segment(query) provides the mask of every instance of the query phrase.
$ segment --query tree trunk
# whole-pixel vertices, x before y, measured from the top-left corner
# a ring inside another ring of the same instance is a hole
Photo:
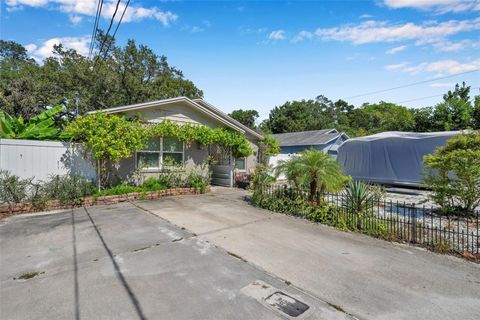
[[[312,181],[310,183],[310,200],[313,201],[314,201],[317,190],[317,181],[316,179],[312,179]]]

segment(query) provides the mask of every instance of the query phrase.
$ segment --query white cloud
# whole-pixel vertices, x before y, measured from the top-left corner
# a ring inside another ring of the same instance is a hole
[[[77,25],[82,22],[83,18],[82,16],[76,15],[69,15],[69,19],[72,23],[73,25]]]
[[[403,69],[409,65],[409,63],[407,62],[401,62],[403,63],[393,64],[385,66],[385,69],[390,70],[396,70]]]
[[[197,26],[193,26],[190,30],[192,33],[196,33],[205,31],[205,29],[201,27]]]
[[[394,47],[386,51],[386,54],[388,54],[392,55],[405,50],[406,48],[407,50],[407,46],[405,45],[400,45],[402,46]]]
[[[97,4],[97,0],[6,0],[7,9],[18,8],[16,7],[26,6],[38,8],[47,8],[56,10],[67,13],[67,14],[77,16],[81,15],[94,17],[96,13]],[[177,15],[169,11],[162,11],[156,7],[146,8],[144,7],[132,5],[128,7],[122,22],[128,22],[137,21],[145,19],[154,19],[160,22],[165,26],[167,26],[179,19]],[[106,19],[111,19],[116,6],[116,0],[105,0],[103,6],[102,13],[102,17]],[[115,19],[118,21],[127,2],[122,2],[120,5]]]
[[[311,39],[313,37],[313,33],[312,33],[308,31],[302,30],[292,39],[292,42],[297,43],[295,42],[299,42],[305,39]]]
[[[433,83],[428,86],[432,87],[437,88],[454,87],[455,85],[455,83],[446,83],[436,82],[438,83]]]
[[[358,18],[363,19],[370,19],[374,18],[374,16],[370,14],[363,14]]]
[[[441,14],[449,12],[461,12],[475,10],[480,10],[480,3],[476,0],[384,0],[384,4],[389,7],[394,9],[405,8],[413,8],[423,10],[432,10],[437,13]]]
[[[274,30],[268,35],[268,39],[271,40],[284,40],[286,38],[284,30]]]
[[[27,44],[25,47],[28,52],[35,60],[40,61],[48,57],[53,55],[53,49],[54,45],[62,44],[66,48],[70,49],[74,49],[80,54],[85,56],[89,53],[90,36],[83,36],[81,37],[57,37],[49,39],[45,41],[40,45],[32,44]]]
[[[479,49],[480,47],[480,41],[474,41],[467,39],[455,42],[447,41],[439,41],[432,44],[434,48],[438,51],[447,52],[453,52],[463,50],[468,48],[475,49]]]
[[[388,70],[395,70],[403,72],[412,74],[416,74],[424,72],[429,72],[439,74],[455,74],[472,71],[480,69],[480,59],[473,60],[468,62],[459,62],[455,60],[451,59],[441,60],[433,62],[426,62],[415,65],[410,65],[412,64],[406,62],[395,65],[387,65],[385,68]]]
[[[443,39],[448,36],[467,31],[480,30],[480,18],[468,20],[452,20],[441,22],[429,21],[423,24],[408,23],[402,24],[391,24],[385,21],[378,21],[368,20],[356,25],[344,25],[339,27],[329,28],[318,28],[314,33],[317,37],[327,40],[347,41],[356,44],[360,44],[384,42],[395,42],[409,40],[416,40],[418,44],[432,43]]]

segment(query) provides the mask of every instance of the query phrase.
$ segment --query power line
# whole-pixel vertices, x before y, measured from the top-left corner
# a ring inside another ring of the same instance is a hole
[[[125,6],[119,21],[112,36],[113,41],[114,40],[117,32],[122,21],[126,11],[129,5],[130,1],[131,0],[128,0]],[[107,55],[109,50],[112,43],[112,41],[110,41],[106,50],[105,51],[103,58],[104,61]]]
[[[435,95],[429,96],[417,98],[406,100],[394,103],[397,104],[399,104],[411,102],[416,101],[423,100],[436,97],[443,96],[446,94],[437,94]],[[474,87],[476,88],[471,88],[474,89],[479,89],[480,87]]]
[[[413,86],[420,84],[431,82],[435,81],[454,77],[460,75],[476,72],[480,71],[480,69],[474,69],[476,70],[472,70],[455,74],[447,76],[421,81],[403,85],[391,88],[384,89],[380,90],[352,96],[344,98],[343,100],[346,100],[361,97],[379,93],[395,90],[408,87]]]
[[[116,5],[115,10],[110,21],[109,26],[105,34],[105,36],[101,44],[98,52],[99,54],[102,53],[103,47],[108,38],[108,35],[110,31],[114,21],[116,14],[118,10],[119,5],[121,1],[122,0],[118,0]]]
[[[95,41],[98,28],[98,24],[101,16],[101,12],[103,7],[103,0],[98,0],[97,4],[97,8],[94,25],[91,38],[89,52],[88,57],[90,60],[93,50]]]

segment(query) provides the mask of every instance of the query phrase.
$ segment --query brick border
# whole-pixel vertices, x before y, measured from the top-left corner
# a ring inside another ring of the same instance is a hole
[[[27,213],[40,212],[63,209],[68,209],[74,207],[78,207],[98,205],[113,204],[130,201],[141,200],[153,200],[168,196],[189,195],[193,195],[202,194],[198,188],[174,188],[157,191],[128,193],[123,195],[101,196],[96,198],[92,197],[86,197],[79,206],[63,205],[57,200],[52,200],[48,201],[44,209],[40,210],[35,210],[31,204],[16,204],[11,207],[7,204],[0,204],[0,220],[10,216]],[[211,187],[207,186],[204,193],[207,193],[211,191]]]

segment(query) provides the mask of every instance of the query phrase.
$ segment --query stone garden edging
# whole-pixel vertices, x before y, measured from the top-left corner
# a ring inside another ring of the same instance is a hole
[[[67,205],[62,204],[57,200],[51,200],[47,202],[45,207],[40,210],[36,210],[31,204],[25,204],[21,203],[12,205],[4,204],[0,204],[0,219],[19,214],[65,209],[76,207],[111,204],[139,200],[153,200],[168,196],[189,195],[193,195],[202,194],[198,188],[173,188],[159,191],[139,192],[135,192],[122,195],[117,195],[93,197],[87,197],[83,199],[82,203],[77,206]],[[205,194],[211,191],[210,185],[205,188]]]

